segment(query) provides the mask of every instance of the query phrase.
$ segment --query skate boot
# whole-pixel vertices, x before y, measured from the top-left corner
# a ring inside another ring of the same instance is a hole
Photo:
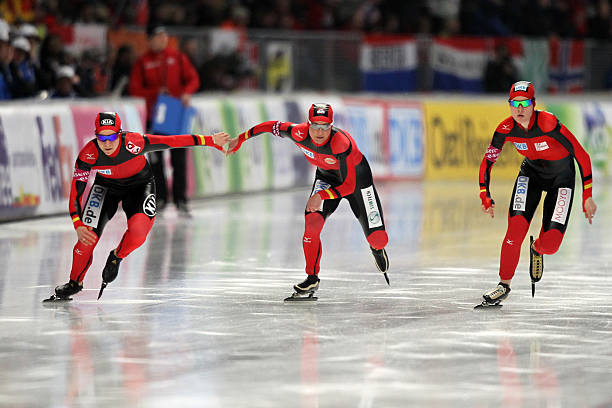
[[[502,282],[499,282],[496,288],[492,289],[488,291],[483,294],[483,300],[481,304],[476,306],[476,308],[481,307],[488,307],[497,306],[501,307],[501,301],[507,298],[511,290],[509,285]]]
[[[109,254],[107,261],[102,273],[102,280],[103,280],[98,297],[99,300],[101,296],[108,283],[110,283],[115,280],[118,274],[120,265],[122,258],[117,257],[113,249]]]
[[[79,292],[83,289],[82,283],[80,284],[73,280],[70,280],[69,282],[63,285],[58,286],[55,288],[55,292],[50,298],[43,300],[43,302],[65,300],[63,301],[68,301],[72,300],[71,296]]]
[[[295,292],[289,297],[284,300],[286,301],[313,300],[317,300],[318,298],[313,296],[318,289],[320,280],[317,275],[308,275],[306,279],[302,282],[293,286]]]
[[[387,273],[389,266],[389,262],[385,248],[378,250],[372,247],[370,247],[375,260],[376,265],[380,272],[382,272],[386,281],[389,286],[390,284],[389,279]]]
[[[543,275],[543,255],[538,253],[533,247],[534,240],[532,235],[530,238],[530,274],[532,285],[532,298],[535,294],[535,283],[539,281]]]

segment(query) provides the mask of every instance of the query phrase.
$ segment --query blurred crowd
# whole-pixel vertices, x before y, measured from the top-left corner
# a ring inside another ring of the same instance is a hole
[[[425,34],[440,36],[476,35],[483,36],[527,36],[573,38],[611,39],[611,0],[348,0],[79,0],[13,0],[0,4],[0,31],[0,99],[86,97],[113,94],[127,94],[127,83],[133,60],[144,50],[135,50],[129,45],[106,51],[88,49],[77,55],[67,49],[53,27],[64,24],[87,23],[105,24],[111,31],[123,27],[140,27],[143,31],[147,25],[164,25],[170,28],[201,27],[230,28],[236,30],[258,29],[359,31],[364,33]],[[183,51],[193,62],[201,78],[201,90],[230,90],[238,88],[254,73],[237,53],[210,55],[204,60],[195,50],[194,40],[186,38],[180,44]],[[30,8],[19,13],[13,11],[27,4]]]

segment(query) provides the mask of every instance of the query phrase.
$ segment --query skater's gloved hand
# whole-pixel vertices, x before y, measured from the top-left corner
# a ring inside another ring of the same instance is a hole
[[[78,241],[82,243],[87,246],[95,244],[98,238],[96,234],[92,230],[93,228],[89,226],[80,226],[76,228],[76,232],[78,237]]]
[[[245,134],[243,133],[236,138],[229,140],[229,144],[226,152],[226,156],[233,154],[238,150],[245,139]]]
[[[585,200],[583,205],[583,209],[585,216],[586,219],[588,219],[589,223],[592,224],[592,219],[596,213],[597,207],[592,198],[593,197],[590,197]]]
[[[225,132],[220,132],[212,135],[212,137],[217,149],[225,153],[227,152],[223,149],[223,147],[230,139],[230,135]]]
[[[320,211],[321,209],[322,201],[323,201],[319,194],[314,194],[314,195],[310,197],[307,203],[306,207],[306,211],[309,212],[313,212]]]
[[[487,193],[484,191],[480,193],[481,203],[481,208],[483,212],[489,214],[493,219],[494,217],[494,213],[495,203],[493,199],[487,196]]]

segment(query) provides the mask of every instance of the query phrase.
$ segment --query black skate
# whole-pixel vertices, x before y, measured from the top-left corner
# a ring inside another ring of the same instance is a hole
[[[71,296],[81,291],[83,288],[82,284],[78,284],[75,280],[70,280],[69,282],[63,285],[57,286],[55,289],[55,293],[49,298],[43,300],[43,302],[66,301],[70,301],[72,300]]]
[[[107,261],[102,273],[102,280],[103,280],[98,297],[98,301],[99,300],[104,290],[108,284],[115,280],[118,274],[119,270],[120,262],[123,260],[115,255],[115,250],[112,250],[109,254]]]
[[[380,272],[382,272],[386,281],[389,286],[390,282],[387,273],[389,266],[389,262],[387,254],[385,248],[378,250],[372,247],[370,247],[375,260],[376,265]]]
[[[320,280],[317,275],[308,275],[308,277],[304,281],[298,284],[293,287],[295,291],[291,296],[284,299],[284,301],[316,301],[318,298],[313,295],[318,289]]]
[[[534,241],[533,236],[530,236],[530,274],[532,285],[532,298],[535,294],[535,283],[539,281],[543,275],[543,255],[538,253],[537,251],[533,249],[533,245]]]
[[[511,290],[509,285],[502,282],[499,282],[496,288],[488,291],[483,294],[483,300],[481,304],[475,306],[475,308],[498,307],[502,307],[501,302],[502,301],[507,298]]]

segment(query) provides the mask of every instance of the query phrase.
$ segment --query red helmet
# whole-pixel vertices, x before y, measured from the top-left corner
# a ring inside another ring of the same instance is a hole
[[[509,94],[509,100],[513,99],[520,96],[525,97],[529,99],[535,99],[535,92],[534,87],[532,83],[527,81],[519,81],[514,83],[511,87]]]
[[[311,105],[309,112],[308,118],[311,123],[316,121],[320,122],[333,123],[333,110],[331,105],[323,103],[316,103]]]
[[[97,114],[95,121],[95,133],[98,134],[103,130],[112,130],[116,133],[121,132],[121,120],[119,116],[116,112],[101,112]]]

